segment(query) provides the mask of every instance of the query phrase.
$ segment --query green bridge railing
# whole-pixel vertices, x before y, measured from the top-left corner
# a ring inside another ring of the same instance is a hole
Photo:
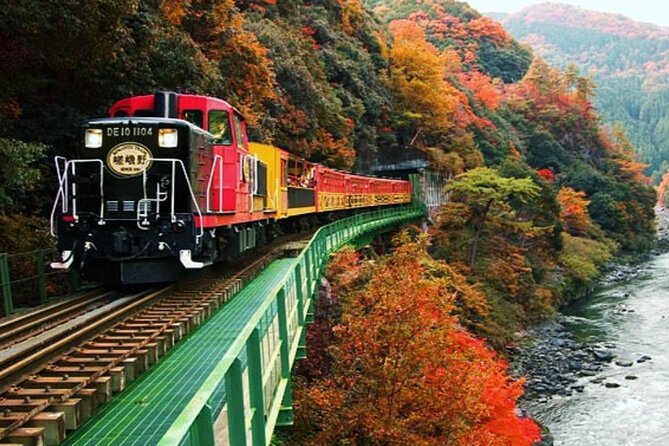
[[[49,297],[66,295],[77,290],[78,286],[78,278],[74,270],[69,271],[59,270],[51,270],[47,265],[58,258],[58,252],[53,249],[41,249],[27,252],[11,253],[0,253],[0,292],[2,296],[2,310],[0,314],[6,316],[12,315],[16,310],[17,305],[27,307],[44,304],[48,302]]]
[[[227,444],[233,446],[268,446],[275,426],[292,424],[291,368],[295,360],[305,355],[306,324],[310,322],[312,303],[317,290],[320,275],[327,263],[330,255],[343,246],[363,236],[380,232],[425,216],[426,206],[419,205],[373,211],[337,221],[319,229],[297,257],[294,263],[278,281],[245,324],[239,335],[190,401],[162,437],[159,444],[164,446],[185,445],[211,445],[216,444],[215,421],[227,406]]]

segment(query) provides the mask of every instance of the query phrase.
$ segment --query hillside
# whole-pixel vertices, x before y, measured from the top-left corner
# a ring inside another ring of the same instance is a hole
[[[546,3],[526,8],[518,13],[507,16],[502,22],[506,29],[517,39],[532,46],[536,53],[555,65],[564,68],[574,63],[582,72],[592,75],[597,86],[594,102],[607,123],[621,122],[644,160],[650,164],[649,172],[654,172],[656,179],[669,165],[669,122],[669,29],[650,24],[637,22],[621,15],[591,11],[573,6],[555,3]]]
[[[427,233],[412,227],[394,240],[392,255],[366,262],[351,250],[332,266],[340,272],[330,277],[341,301],[329,314],[332,320],[313,335],[321,341],[322,362],[308,379],[295,382],[296,425],[285,445],[335,444],[483,444],[531,446],[539,433],[534,423],[525,423],[514,410],[522,385],[510,379],[491,346],[502,350],[515,342],[514,335],[590,289],[601,268],[619,252],[644,252],[654,243],[653,210],[655,195],[623,131],[603,127],[592,101],[592,82],[572,70],[562,71],[536,57],[501,26],[460,1],[444,0],[324,0],[313,3],[294,0],[104,0],[83,9],[76,0],[30,1],[9,3],[0,17],[1,54],[13,63],[0,65],[0,153],[0,214],[47,214],[55,181],[47,157],[72,154],[78,143],[77,124],[83,117],[99,115],[117,98],[164,89],[223,97],[245,114],[253,140],[271,143],[325,165],[366,172],[376,163],[421,155],[448,178],[449,199]],[[16,238],[34,239],[31,233],[3,229]]]

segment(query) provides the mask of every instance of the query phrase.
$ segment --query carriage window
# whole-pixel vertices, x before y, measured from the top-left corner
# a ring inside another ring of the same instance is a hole
[[[219,110],[213,110],[209,112],[209,131],[215,138],[215,143],[218,144],[230,145],[232,142],[232,133],[231,131],[229,115],[227,111]]]
[[[288,164],[287,160],[283,159],[281,161],[281,183],[282,187],[286,187],[287,185],[288,174],[287,169],[287,164]]]
[[[203,114],[201,110],[185,110],[182,115],[182,119],[183,119],[198,127],[203,128]]]

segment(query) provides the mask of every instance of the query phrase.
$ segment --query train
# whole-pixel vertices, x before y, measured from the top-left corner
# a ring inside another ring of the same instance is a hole
[[[411,201],[411,183],[404,180],[358,175],[314,163],[279,147],[249,141],[245,119],[240,112],[224,100],[207,96],[168,92],[119,99],[113,104],[107,117],[87,120],[82,124],[80,145],[74,158],[56,157],[57,191],[51,214],[51,233],[56,237],[61,259],[50,266],[56,269],[76,269],[92,279],[127,284],[155,283],[178,280],[186,271],[203,268],[217,261],[230,259],[267,242],[280,233],[328,221],[355,210],[405,204]]]

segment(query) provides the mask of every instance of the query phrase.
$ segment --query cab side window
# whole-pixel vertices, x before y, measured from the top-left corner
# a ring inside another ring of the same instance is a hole
[[[201,110],[185,110],[182,114],[182,119],[183,119],[198,127],[203,128],[203,114]]]
[[[209,123],[208,131],[214,136],[216,144],[228,145],[232,144],[232,133],[230,123],[230,117],[228,112],[223,110],[213,110],[208,113]]]

